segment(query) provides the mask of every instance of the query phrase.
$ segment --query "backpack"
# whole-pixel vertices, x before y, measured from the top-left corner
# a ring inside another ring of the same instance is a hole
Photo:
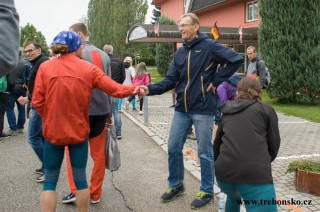
[[[234,75],[230,77],[227,81],[227,82],[235,87],[237,87],[238,82],[243,78],[243,77],[239,75]]]
[[[7,89],[7,76],[5,75],[1,77],[0,80],[0,92],[2,93],[6,91]]]
[[[265,66],[266,72],[266,79],[267,81],[264,85],[264,87],[268,87],[270,84],[271,80],[271,76],[268,68]],[[258,58],[257,57],[256,64],[257,76],[259,76],[258,67],[259,62],[261,61],[265,62],[264,61]]]
[[[26,59],[20,60],[16,68],[10,72],[7,76],[7,80],[8,86],[9,89],[13,89],[16,84],[16,79],[18,75],[21,71],[23,69],[22,73],[23,75],[23,84],[25,87],[28,83],[29,73],[32,67],[31,63]]]

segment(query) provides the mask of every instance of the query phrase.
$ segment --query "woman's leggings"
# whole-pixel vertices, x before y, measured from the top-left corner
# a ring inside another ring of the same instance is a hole
[[[144,110],[143,109],[143,98],[139,98],[140,104],[140,111]],[[129,97],[128,100],[130,103],[134,98],[135,100],[135,96],[133,95]]]
[[[43,191],[48,190],[55,190],[58,180],[60,172],[61,165],[63,161],[64,156],[64,152],[65,145],[54,145],[49,142],[45,139],[44,146],[44,160],[45,180],[43,186]],[[77,190],[80,190],[88,188],[86,177],[86,168],[88,156],[88,140],[86,140],[82,143],[78,144],[68,145],[73,174],[74,174],[74,180]]]

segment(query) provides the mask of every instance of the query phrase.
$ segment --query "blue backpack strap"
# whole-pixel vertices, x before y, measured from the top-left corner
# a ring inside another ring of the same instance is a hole
[[[29,77],[30,71],[32,67],[30,63],[27,59],[24,59],[25,65],[24,71],[23,72],[23,76],[24,84],[27,85],[29,81]]]

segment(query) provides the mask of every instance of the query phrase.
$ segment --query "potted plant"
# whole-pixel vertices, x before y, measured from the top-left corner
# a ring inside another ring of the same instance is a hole
[[[295,172],[294,183],[295,187],[297,191],[312,194],[319,196],[320,196],[320,161],[300,160],[295,160],[290,163],[288,167],[287,172]]]

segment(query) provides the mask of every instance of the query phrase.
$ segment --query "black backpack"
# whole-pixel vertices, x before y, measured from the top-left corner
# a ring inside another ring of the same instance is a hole
[[[19,61],[15,69],[13,70],[7,75],[8,89],[13,89],[16,84],[16,80],[17,76],[20,72],[22,72],[23,78],[23,84],[26,85],[28,84],[28,81],[29,73],[32,67],[30,62],[28,60],[24,59]]]

